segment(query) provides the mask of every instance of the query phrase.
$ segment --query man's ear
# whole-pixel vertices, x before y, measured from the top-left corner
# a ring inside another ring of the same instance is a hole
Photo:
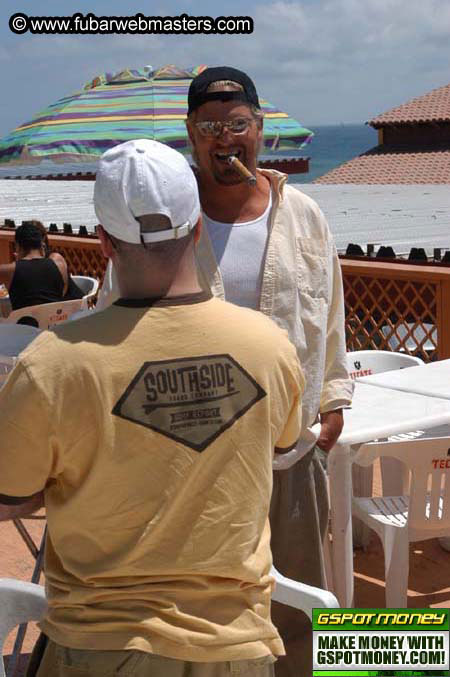
[[[191,142],[192,145],[194,145],[194,133],[192,124],[190,120],[188,119],[186,119],[185,123],[190,142]]]
[[[264,127],[264,122],[263,118],[259,118],[261,119],[257,119],[258,133],[258,140],[261,145],[262,146],[264,138],[264,132],[263,125]]]
[[[199,242],[203,226],[202,214],[201,216],[201,213],[194,229],[194,242],[195,246]]]
[[[96,231],[99,238],[102,252],[105,258],[112,259],[114,255],[115,249],[110,238],[108,234],[99,223],[96,228]]]

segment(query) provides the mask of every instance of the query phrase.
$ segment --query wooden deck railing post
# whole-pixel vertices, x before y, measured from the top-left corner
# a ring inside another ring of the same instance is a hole
[[[0,264],[8,263],[11,262],[11,244],[14,240],[14,231],[5,231],[0,233]]]

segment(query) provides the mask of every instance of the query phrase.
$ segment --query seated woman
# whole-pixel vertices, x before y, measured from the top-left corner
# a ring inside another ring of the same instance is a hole
[[[30,221],[17,228],[15,235],[16,253],[16,262],[0,265],[0,283],[5,284],[8,289],[12,308],[14,310],[25,307],[65,300],[69,298],[81,298],[83,294],[70,279],[66,262],[62,255],[54,252],[47,256],[48,245],[45,227],[39,221]],[[67,296],[69,289],[71,285],[71,294]]]

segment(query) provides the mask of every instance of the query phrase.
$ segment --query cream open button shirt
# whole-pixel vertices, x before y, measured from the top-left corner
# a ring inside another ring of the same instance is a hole
[[[334,242],[325,218],[318,206],[312,199],[286,183],[287,176],[274,170],[257,170],[269,178],[272,188],[272,209],[269,226],[270,231],[263,276],[260,304],[260,311],[269,316],[281,327],[285,329],[296,348],[306,381],[306,387],[303,400],[302,434],[296,449],[275,458],[274,469],[286,469],[295,463],[311,449],[317,438],[317,433],[311,429],[319,414],[347,406],[351,403],[353,384],[347,374],[342,282],[340,266]],[[225,298],[223,281],[207,231],[203,229],[197,248],[197,259],[203,287],[210,288],[214,295]]]

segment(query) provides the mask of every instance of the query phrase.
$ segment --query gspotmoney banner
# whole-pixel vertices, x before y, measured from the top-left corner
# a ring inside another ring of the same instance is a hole
[[[369,676],[432,675],[442,677],[450,675],[449,652],[449,609],[342,609],[336,610],[314,609],[313,614],[313,677],[338,676],[342,677]]]

